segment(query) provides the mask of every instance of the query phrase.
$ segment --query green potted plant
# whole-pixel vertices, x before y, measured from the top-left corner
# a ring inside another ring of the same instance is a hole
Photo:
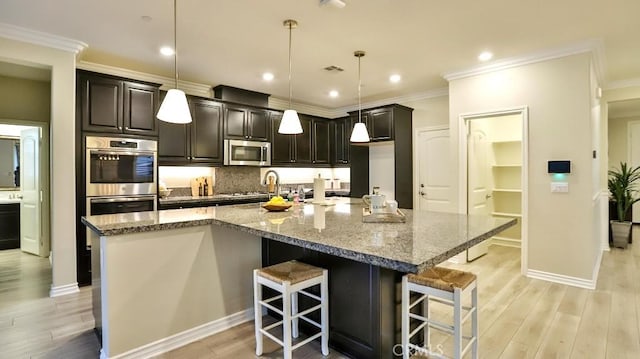
[[[631,222],[625,220],[626,215],[629,210],[636,202],[640,201],[640,197],[636,197],[636,183],[640,178],[640,167],[631,168],[625,162],[621,162],[619,169],[608,170],[608,186],[613,202],[614,200],[618,219],[610,221],[611,225],[613,244],[614,247],[626,248],[631,232]]]

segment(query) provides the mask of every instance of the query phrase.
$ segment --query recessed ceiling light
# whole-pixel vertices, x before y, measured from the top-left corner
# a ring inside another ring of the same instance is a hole
[[[491,52],[485,51],[486,52],[482,52],[478,57],[478,60],[483,61],[483,62],[492,59],[493,55]]]
[[[160,53],[165,56],[172,56],[176,53],[174,51],[171,47],[165,46],[164,46],[160,48]]]
[[[331,90],[329,93],[329,95],[330,97],[335,98],[339,96],[339,92],[336,90]]]
[[[389,81],[393,83],[397,83],[400,82],[401,78],[402,77],[398,74],[394,74],[389,77]]]
[[[262,78],[266,81],[272,81],[274,79],[274,75],[272,73],[266,72],[267,73],[263,73]]]
[[[143,15],[145,16],[141,16],[141,20],[146,21],[144,22],[148,22],[152,21],[152,17],[151,16]]]

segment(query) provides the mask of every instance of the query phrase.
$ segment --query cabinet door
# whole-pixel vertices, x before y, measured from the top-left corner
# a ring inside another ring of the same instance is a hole
[[[349,163],[349,151],[350,125],[350,118],[344,118],[333,121],[332,126],[332,130],[330,135],[332,156],[331,159],[332,164],[339,165]]]
[[[158,104],[159,91],[157,87],[130,82],[124,82],[124,132],[127,133],[154,136],[158,135],[158,121],[155,115]]]
[[[122,81],[90,75],[80,75],[82,93],[80,101],[82,101],[82,127],[83,131],[88,131],[114,133],[121,133],[123,125],[122,100],[123,102],[123,85]]]
[[[271,129],[269,112],[265,110],[250,109],[247,111],[248,117],[248,133],[249,139],[260,141],[269,141]]]
[[[229,105],[225,105],[225,121],[226,127],[225,134],[225,138],[244,139],[248,139],[246,127],[247,119],[247,112],[245,108]]]
[[[312,138],[312,119],[301,114],[300,121],[304,133],[295,135],[295,162],[299,164],[309,164],[313,163]]]
[[[272,134],[271,138],[272,164],[290,164],[294,162],[292,147],[292,135],[279,134],[278,130],[283,114],[276,112],[271,113]]]
[[[312,135],[313,141],[313,164],[330,164],[330,122],[327,120],[313,119],[313,130]]]
[[[192,113],[193,121],[191,124],[191,161],[195,162],[217,164],[222,164],[223,159],[222,134],[222,105],[216,102],[203,99],[194,99],[192,102]]]
[[[371,140],[393,140],[393,114],[392,109],[380,109],[370,111],[367,115],[368,127]]]
[[[181,163],[188,162],[189,158],[189,149],[190,125],[186,124],[176,124],[159,121],[158,155],[160,164]]]

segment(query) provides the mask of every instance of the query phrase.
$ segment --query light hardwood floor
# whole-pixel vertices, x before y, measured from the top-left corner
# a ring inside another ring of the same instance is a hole
[[[634,226],[635,243],[626,250],[613,249],[604,254],[596,290],[587,290],[526,278],[519,274],[520,267],[519,250],[505,247],[492,246],[488,255],[468,264],[445,264],[449,266],[471,271],[478,275],[480,310],[480,358],[640,358],[640,227]],[[48,298],[48,292],[51,281],[51,270],[48,260],[24,254],[16,250],[0,251],[0,358],[98,358],[99,345],[92,330],[94,324],[91,309],[91,293],[89,288],[82,288],[80,293],[57,298]],[[164,354],[158,357],[165,359],[196,358],[254,358],[253,324],[249,322]],[[313,359],[322,357],[317,342],[303,347],[294,353],[295,358]],[[448,336],[435,333],[432,338],[432,346],[441,346],[447,354],[451,342]],[[265,358],[282,358],[282,352],[272,343],[265,339]],[[442,319],[449,316],[448,309],[432,305],[434,315]],[[332,351],[329,359],[345,358]]]

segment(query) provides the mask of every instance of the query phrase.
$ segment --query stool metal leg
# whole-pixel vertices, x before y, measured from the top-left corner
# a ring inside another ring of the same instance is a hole
[[[454,291],[454,328],[454,359],[461,359],[462,349],[462,314],[461,291],[459,288],[455,288]]]
[[[284,359],[292,359],[292,329],[291,310],[292,308],[291,303],[290,286],[289,282],[284,282],[282,299],[283,303],[283,349]]]
[[[258,282],[258,271],[254,269],[253,274],[254,296],[254,312],[255,326],[256,348],[256,355],[260,356],[263,352],[263,339],[260,330],[262,327],[262,309],[260,303],[262,299],[262,286]]]
[[[479,355],[478,349],[479,343],[479,336],[478,313],[478,309],[477,284],[472,291],[472,308],[476,308],[472,315],[472,338],[475,338],[475,342],[472,345],[472,359],[478,359]]]
[[[409,336],[410,322],[409,313],[410,299],[408,285],[406,276],[403,276],[402,281],[402,285],[401,318],[402,322],[401,335],[402,350],[403,354],[403,359],[409,359],[409,346],[408,348],[409,339],[408,334]]]
[[[323,355],[329,355],[328,341],[329,337],[328,333],[329,329],[329,311],[328,304],[329,300],[328,291],[328,271],[323,269],[323,275],[321,285],[321,346],[321,350]]]
[[[292,316],[295,316],[298,312],[298,293],[296,292],[292,294],[291,295],[291,312]],[[293,319],[292,320],[292,334],[293,338],[298,338],[299,334],[298,325],[298,319],[297,317]]]

